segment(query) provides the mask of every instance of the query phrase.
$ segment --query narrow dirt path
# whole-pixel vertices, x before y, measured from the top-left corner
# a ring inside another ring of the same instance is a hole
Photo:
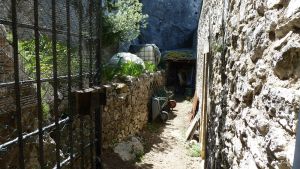
[[[192,103],[188,101],[178,98],[177,101],[177,106],[174,110],[169,119],[165,124],[158,122],[150,124],[145,129],[138,137],[142,140],[144,147],[145,154],[139,160],[132,162],[125,162],[120,159],[117,155],[109,150],[104,152],[103,160],[105,164],[104,169],[200,169],[200,157],[192,157],[189,153],[188,144],[184,141],[185,131],[189,124],[188,119],[188,113],[191,109]]]
[[[192,104],[191,102],[184,100],[178,102],[177,106],[174,111],[171,115],[170,119],[162,129],[162,130],[156,138],[158,137],[160,138],[159,142],[155,143],[155,140],[149,152],[145,154],[138,166],[150,166],[154,169],[200,169],[200,157],[192,157],[188,155],[188,151],[187,146],[184,140],[185,133],[188,123],[188,112],[191,110]]]

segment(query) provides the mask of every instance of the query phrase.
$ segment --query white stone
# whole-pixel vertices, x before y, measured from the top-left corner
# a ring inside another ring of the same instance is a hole
[[[270,129],[268,135],[269,141],[270,139],[270,150],[272,151],[276,151],[276,152],[280,151],[284,151],[286,146],[287,146],[288,141],[287,140],[285,136],[285,131],[282,129],[278,127],[273,127],[271,128]]]
[[[240,17],[240,22],[243,22],[245,19],[246,12],[247,10],[246,9],[247,5],[247,1],[243,1],[245,0],[241,1],[239,17]]]
[[[287,161],[290,166],[293,166],[294,157],[295,147],[296,142],[297,141],[293,140],[289,142],[286,148],[286,151],[285,152]]]
[[[244,155],[243,154],[244,158],[240,160],[239,168],[242,169],[257,169],[257,165],[256,165],[255,161],[250,152],[246,151]]]
[[[233,149],[235,153],[238,157],[242,154],[241,153],[243,147],[241,141],[236,137],[235,137],[232,139]]]
[[[286,10],[286,17],[288,18],[297,13],[298,12],[300,12],[300,1],[298,0],[291,0]]]

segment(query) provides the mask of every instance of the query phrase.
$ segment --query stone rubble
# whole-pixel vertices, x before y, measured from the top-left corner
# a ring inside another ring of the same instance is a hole
[[[114,152],[118,154],[123,161],[130,161],[134,160],[144,153],[144,148],[142,144],[138,138],[136,137],[131,137],[131,140],[119,143],[117,145],[114,149]]]

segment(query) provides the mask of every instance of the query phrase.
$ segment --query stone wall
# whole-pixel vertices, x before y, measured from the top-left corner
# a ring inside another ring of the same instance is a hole
[[[201,96],[203,54],[210,53],[209,62],[209,106],[210,110],[208,116],[208,139],[206,168],[274,168],[284,169],[292,167],[295,144],[295,136],[298,112],[300,111],[300,82],[299,78],[300,66],[300,0],[258,0],[254,1],[238,0],[204,0],[203,7],[199,23],[198,38],[198,54],[197,91]]]
[[[107,99],[107,104],[104,108],[103,119],[103,138],[104,148],[115,142],[123,139],[129,136],[138,133],[147,124],[148,120],[148,116],[151,110],[150,108],[151,104],[151,98],[155,89],[164,86],[165,82],[164,72],[155,72],[157,73],[145,74],[140,77],[132,79],[125,83],[114,83],[106,85]]]

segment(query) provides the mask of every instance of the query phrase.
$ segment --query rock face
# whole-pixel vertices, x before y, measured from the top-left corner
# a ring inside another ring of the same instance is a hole
[[[160,49],[165,50],[180,48],[192,47],[193,36],[197,28],[198,18],[200,11],[200,5],[203,0],[184,0],[186,1],[178,0],[160,0],[155,2],[147,0],[142,0],[144,7],[143,12],[149,15],[147,28],[141,32],[140,43],[153,43],[157,45]]]
[[[202,67],[204,54],[211,52],[209,59],[210,66],[209,89],[210,111],[208,115],[208,137],[207,168],[273,168],[284,169],[292,167],[294,150],[297,119],[300,108],[300,82],[299,78],[300,66],[300,6],[298,0],[285,1],[281,0],[263,0],[253,1],[237,0],[233,1],[205,0],[200,18],[198,34],[198,58],[197,91],[201,96],[202,86]]]

